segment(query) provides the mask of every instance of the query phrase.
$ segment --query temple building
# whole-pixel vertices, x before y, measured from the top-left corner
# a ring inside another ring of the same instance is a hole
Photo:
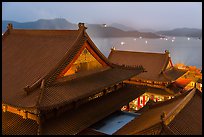
[[[169,51],[166,50],[165,53],[157,53],[143,52],[123,51],[117,50],[112,48],[110,53],[108,57],[109,61],[115,64],[122,65],[127,66],[125,65],[132,66],[141,65],[145,68],[146,72],[147,73],[142,73],[136,76],[125,81],[125,83],[133,84],[138,85],[144,85],[149,87],[145,93],[141,96],[129,103],[130,107],[134,109],[132,110],[137,110],[141,108],[147,103],[149,99],[156,101],[162,101],[173,98],[176,94],[180,94],[181,91],[182,93],[183,88],[179,87],[177,84],[177,79],[181,77],[187,73],[187,71],[185,70],[174,67],[171,59]]]
[[[186,71],[175,68],[171,62],[168,52],[161,54],[129,52],[112,50],[108,59],[103,55],[88,35],[84,23],[78,23],[78,30],[44,30],[14,29],[12,24],[8,24],[7,30],[2,36],[2,135],[87,135],[92,134],[99,135],[144,134],[202,134],[202,93],[195,87],[184,92],[182,88],[177,87],[176,80],[187,72]],[[126,105],[125,110],[133,109],[138,102],[141,109],[135,108],[134,112],[128,111],[122,111]],[[116,54],[122,52],[122,55]]]
[[[78,23],[79,30],[36,30],[14,29],[11,23],[7,25],[7,30],[2,37],[2,133],[6,135],[30,135],[43,134],[48,135],[67,134],[76,134],[115,111],[119,109],[124,105],[145,92],[138,87],[125,84],[123,81],[144,72],[144,68],[141,66],[130,67],[117,65],[109,62],[105,56],[101,53],[86,32],[86,28],[83,23]]]
[[[119,134],[150,135],[157,135],[155,134],[162,135],[202,135],[202,94],[198,89],[194,88],[184,93],[179,95],[172,99],[161,102],[158,102],[154,104],[149,104],[140,110],[141,115],[130,122],[114,133],[114,134],[119,135]]]
[[[106,118],[102,120],[96,124],[86,129],[79,133],[79,135],[202,135],[202,93],[198,89],[194,88],[182,94],[176,96],[172,99],[164,101],[158,102],[153,103],[148,101],[147,105],[139,110],[134,114],[126,114],[126,117],[125,117],[117,123],[115,123],[115,117],[111,120]],[[115,125],[115,127],[120,127],[114,130],[108,130],[104,131],[103,129],[109,126],[113,125],[114,122]],[[128,123],[121,127],[119,124],[125,122],[129,116],[133,117]]]

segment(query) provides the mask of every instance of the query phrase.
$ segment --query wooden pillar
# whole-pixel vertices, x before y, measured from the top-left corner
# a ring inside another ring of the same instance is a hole
[[[140,109],[140,97],[138,97],[138,106]]]
[[[154,100],[154,95],[151,95],[151,99]]]
[[[128,102],[126,110],[129,111],[130,109],[129,104]]]

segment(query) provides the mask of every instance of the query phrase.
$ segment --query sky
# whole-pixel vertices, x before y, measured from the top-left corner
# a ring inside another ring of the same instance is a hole
[[[35,21],[39,19],[45,19],[64,18],[68,21],[72,23],[78,24],[78,22],[82,22],[90,24],[108,24],[117,23],[125,25],[135,29],[143,29],[164,30],[168,30],[176,28],[186,27],[191,28],[202,28],[202,2],[2,2],[2,20],[10,20],[20,22],[26,22]]]

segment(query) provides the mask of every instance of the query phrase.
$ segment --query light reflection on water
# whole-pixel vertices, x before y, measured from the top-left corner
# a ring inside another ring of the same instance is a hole
[[[101,52],[102,52],[107,58],[110,52],[110,48],[115,47],[117,51],[118,50],[125,50],[143,52],[149,52],[164,53],[165,49],[170,51],[170,55],[174,64],[179,63],[184,63],[185,65],[194,66],[198,67],[198,68],[202,69],[202,40],[191,38],[189,41],[187,37],[178,37],[172,38],[174,37],[168,37],[168,40],[162,39],[151,39],[141,38],[143,39],[137,38],[128,37],[120,38],[96,38],[92,37],[92,39]],[[121,41],[122,42],[126,43],[121,45]],[[172,43],[172,39],[174,40]]]

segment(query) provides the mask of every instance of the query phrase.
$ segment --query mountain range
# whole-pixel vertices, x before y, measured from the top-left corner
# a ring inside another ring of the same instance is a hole
[[[141,32],[136,30],[132,28],[121,24],[115,23],[112,24],[108,26],[104,24],[90,24],[86,23],[85,26],[88,27],[87,32],[91,37],[133,37],[154,38],[158,38],[162,37],[159,35],[174,36],[179,36],[198,37],[202,37],[202,30],[200,29],[192,29],[186,28],[176,29],[168,31],[148,32]],[[61,18],[56,18],[58,19],[40,19],[36,21],[30,22],[24,22],[22,23],[14,21],[2,21],[2,33],[6,31],[7,25],[8,23],[12,23],[14,28],[19,29],[72,29],[78,29],[78,25],[70,22],[65,19]]]
[[[166,31],[160,31],[156,32],[157,34],[169,36],[180,36],[193,37],[197,37],[201,38],[202,36],[202,31],[201,29],[191,28],[177,28],[172,30]]]

